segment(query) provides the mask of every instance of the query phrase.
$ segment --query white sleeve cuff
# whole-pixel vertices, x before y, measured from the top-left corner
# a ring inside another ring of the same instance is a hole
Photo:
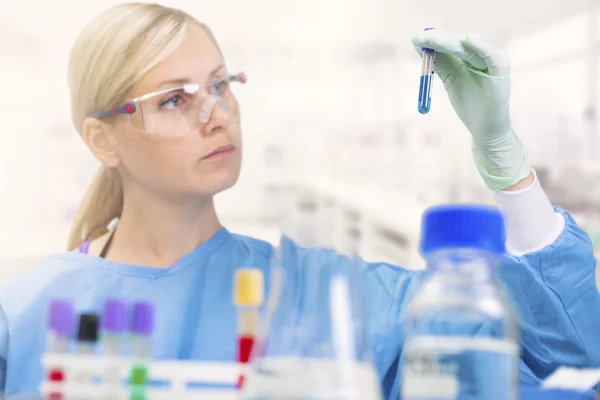
[[[565,225],[564,217],[556,212],[540,184],[534,170],[534,182],[527,188],[517,191],[504,191],[496,193],[496,203],[504,213],[507,236],[506,246],[508,253],[517,256],[538,251],[551,244],[557,239],[564,229]]]

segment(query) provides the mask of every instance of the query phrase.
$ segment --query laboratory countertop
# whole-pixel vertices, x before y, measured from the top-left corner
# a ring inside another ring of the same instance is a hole
[[[563,390],[542,390],[535,388],[528,388],[524,389],[521,389],[519,395],[519,400],[596,400],[600,399],[592,392],[584,392],[586,393]],[[209,398],[215,400],[240,400],[239,394],[235,392],[212,391],[204,393],[198,392],[197,396],[190,393],[184,398],[189,400],[196,399],[204,399]],[[10,398],[17,400],[43,400],[43,397],[33,397],[29,396],[25,397],[16,396]],[[157,400],[163,398],[157,396]],[[209,393],[209,397],[205,396]],[[152,395],[148,398],[151,399]]]

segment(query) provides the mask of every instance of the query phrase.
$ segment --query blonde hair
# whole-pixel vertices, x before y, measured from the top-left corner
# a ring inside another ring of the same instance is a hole
[[[72,122],[81,135],[84,120],[92,112],[106,110],[119,105],[134,84],[151,69],[169,56],[183,40],[190,24],[195,24],[203,28],[216,44],[214,37],[208,27],[182,11],[155,4],[139,3],[125,3],[106,10],[89,23],[79,36],[71,52],[68,71],[68,80],[71,97]],[[68,249],[74,249],[86,239],[94,239],[106,233],[106,226],[111,219],[121,214],[123,205],[123,188],[118,172],[102,165],[93,180],[77,211],[68,242]]]

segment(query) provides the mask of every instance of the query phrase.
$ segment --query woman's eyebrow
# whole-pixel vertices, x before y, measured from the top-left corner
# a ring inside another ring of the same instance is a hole
[[[190,83],[194,81],[189,77],[180,77],[178,78],[170,79],[166,81],[164,81],[157,85],[156,89],[159,89],[165,86],[180,85]],[[213,77],[214,76],[225,68],[225,64],[221,64],[215,68],[210,72],[209,77]]]

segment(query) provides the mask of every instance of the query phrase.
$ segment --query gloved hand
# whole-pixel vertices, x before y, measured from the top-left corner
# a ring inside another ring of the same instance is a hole
[[[461,37],[450,34],[441,30],[434,29],[417,33],[411,41],[421,55],[422,47],[434,49],[437,53],[434,71],[441,78],[454,110],[471,133],[473,141],[472,150],[477,167],[486,184],[490,189],[499,191],[507,188],[528,177],[530,173],[529,154],[513,131],[509,112],[510,90],[510,70],[508,62],[504,54],[476,36],[470,35]]]

